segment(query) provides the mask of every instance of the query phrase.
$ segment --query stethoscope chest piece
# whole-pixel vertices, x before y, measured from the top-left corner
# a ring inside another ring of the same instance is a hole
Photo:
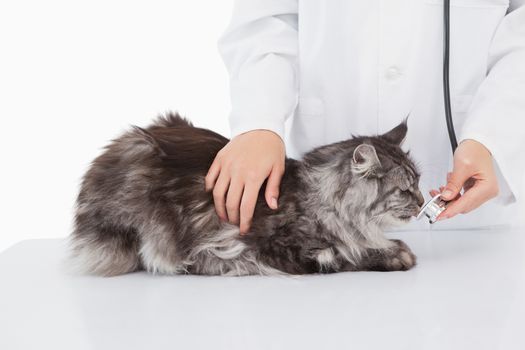
[[[432,224],[436,222],[437,218],[446,208],[447,202],[441,199],[441,193],[435,196],[425,204],[417,215],[417,220],[425,216],[430,220],[428,221]]]

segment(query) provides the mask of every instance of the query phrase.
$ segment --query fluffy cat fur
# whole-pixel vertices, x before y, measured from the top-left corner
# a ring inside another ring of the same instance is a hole
[[[313,149],[300,160],[286,159],[284,175],[280,187],[279,208],[273,211],[264,203],[264,185],[260,193],[249,233],[240,237],[238,227],[221,221],[215,213],[212,193],[205,191],[204,177],[216,154],[230,140],[212,131],[195,127],[180,115],[169,114],[159,118],[146,129],[134,126],[107,146],[104,152],[94,160],[83,179],[77,201],[73,233],[70,237],[71,257],[77,268],[86,273],[105,276],[113,276],[141,270],[162,274],[245,275],[258,274],[301,274],[367,270],[390,271],[409,269],[415,265],[416,258],[407,245],[398,240],[389,240],[382,234],[386,228],[408,222],[424,202],[418,187],[419,175],[414,164],[400,146],[407,132],[406,120],[386,134],[369,137],[358,137]]]

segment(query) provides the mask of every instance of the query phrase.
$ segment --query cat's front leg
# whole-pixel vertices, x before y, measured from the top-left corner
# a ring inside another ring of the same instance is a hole
[[[402,240],[390,240],[394,243],[391,247],[383,249],[369,249],[363,257],[358,270],[381,271],[405,271],[410,269],[416,265],[416,257],[408,246]]]

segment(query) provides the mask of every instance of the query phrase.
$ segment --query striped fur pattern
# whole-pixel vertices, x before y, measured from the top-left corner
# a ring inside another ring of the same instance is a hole
[[[250,232],[241,237],[237,226],[221,222],[215,213],[212,194],[205,191],[204,178],[216,154],[229,140],[209,130],[195,127],[188,121],[175,113],[160,117],[147,128],[133,127],[107,146],[102,154],[94,160],[83,178],[76,205],[74,229],[70,237],[71,257],[68,261],[75,270],[90,274],[112,276],[143,270],[157,274],[250,275],[329,273],[343,271],[376,270],[384,271],[407,270],[416,264],[416,258],[404,242],[386,239],[383,233],[386,228],[408,222],[424,202],[418,187],[419,175],[414,164],[400,146],[408,128],[405,121],[384,135],[354,138],[314,149],[300,160],[286,159],[286,169],[280,187],[279,209],[275,210],[268,208],[263,198],[264,188],[260,192]]]

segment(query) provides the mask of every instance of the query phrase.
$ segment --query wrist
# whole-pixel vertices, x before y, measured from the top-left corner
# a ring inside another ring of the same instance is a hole
[[[236,136],[235,137],[235,138],[239,137],[243,137],[248,136],[246,137],[251,137],[264,138],[262,139],[278,142],[284,147],[284,141],[280,135],[276,132],[272,130],[268,129],[252,129],[254,130],[249,130],[242,133]]]
[[[492,157],[492,154],[488,148],[482,143],[474,139],[465,139],[461,141],[458,147],[460,146],[468,148],[475,149],[482,153],[486,153],[488,156]]]

